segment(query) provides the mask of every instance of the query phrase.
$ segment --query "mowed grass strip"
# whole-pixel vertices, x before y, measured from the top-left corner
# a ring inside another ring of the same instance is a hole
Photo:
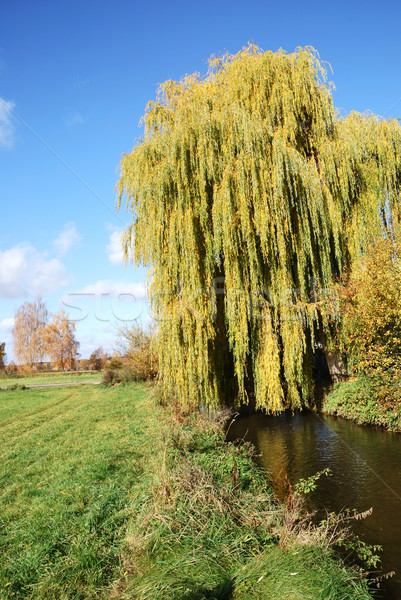
[[[83,372],[78,374],[60,373],[39,374],[22,377],[0,377],[0,387],[5,388],[17,385],[23,385],[27,386],[36,385],[48,385],[55,384],[59,385],[65,383],[71,383],[100,382],[102,378],[102,372]]]
[[[0,392],[0,598],[64,599],[99,598],[101,593],[120,573],[121,550],[132,510],[132,501],[148,483],[143,468],[157,452],[159,418],[149,406],[150,387],[144,383],[128,387],[108,388],[93,386],[7,391]]]

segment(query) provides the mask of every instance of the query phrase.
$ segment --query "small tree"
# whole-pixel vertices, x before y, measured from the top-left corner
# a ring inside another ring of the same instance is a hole
[[[75,337],[75,331],[76,327],[74,322],[70,321],[67,312],[66,314],[63,308],[58,313],[54,314],[52,319],[45,329],[45,344],[46,352],[52,363],[57,369],[64,370],[70,370],[78,352],[79,344]]]
[[[6,358],[5,346],[5,342],[1,343],[0,344],[0,370],[2,370],[5,368]]]
[[[44,337],[48,316],[47,306],[39,296],[32,302],[26,302],[17,309],[14,320],[14,326],[12,331],[14,351],[15,356],[19,364],[30,370],[36,368],[37,363],[43,362],[46,346]]]
[[[120,351],[124,358],[124,362],[133,373],[137,379],[155,379],[158,371],[158,365],[157,356],[153,350],[152,345],[153,330],[151,326],[147,328],[142,327],[142,325],[136,323],[132,326],[124,325],[118,329],[118,336],[117,340]]]
[[[99,371],[103,369],[108,359],[107,355],[104,351],[102,345],[95,350],[91,354],[89,359],[89,363],[90,367],[94,370]]]

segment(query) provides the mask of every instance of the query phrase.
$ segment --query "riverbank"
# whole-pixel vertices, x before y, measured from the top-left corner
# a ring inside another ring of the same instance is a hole
[[[263,474],[255,464],[250,445],[225,443],[223,423],[200,415],[189,415],[161,406],[154,394],[154,386],[138,384],[111,388],[101,386],[5,391],[0,392],[0,462],[2,521],[0,580],[1,597],[5,600],[28,598],[33,600],[89,598],[199,600],[203,598],[320,600],[328,598],[370,599],[366,581],[356,572],[348,570],[329,546],[323,530],[313,529],[302,519],[293,500],[284,507],[277,504]]]
[[[353,421],[360,425],[371,425],[380,426],[394,432],[401,432],[401,383],[398,379],[388,383],[382,380],[364,377],[359,377],[335,384],[333,389],[326,397],[323,402],[322,409],[324,413],[345,418]]]
[[[303,521],[294,498],[286,506],[278,505],[266,481],[266,476],[255,464],[252,447],[247,444],[236,445],[225,441],[223,421],[209,420],[203,415],[185,415],[156,407],[162,427],[158,456],[164,457],[154,464],[152,485],[142,496],[143,507],[129,527],[129,549],[125,557],[129,575],[117,583],[113,598],[163,599],[176,600],[215,599],[248,600],[285,598],[296,600],[338,598],[346,599],[371,598],[366,582],[354,571],[347,569],[330,547],[324,528],[312,528],[308,521]]]

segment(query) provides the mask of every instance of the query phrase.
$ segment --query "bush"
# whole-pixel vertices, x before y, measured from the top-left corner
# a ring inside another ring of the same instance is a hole
[[[401,393],[400,380],[395,378],[390,381],[382,378],[376,378],[364,376],[336,384],[332,392],[326,397],[323,407],[324,412],[350,419],[361,425],[368,424],[382,426],[393,431],[401,431]]]
[[[354,373],[372,376],[391,376],[401,371],[401,248],[399,244],[388,238],[376,241],[361,259],[355,263],[352,271],[346,283],[340,287],[340,302],[341,322],[337,335],[340,349],[347,351],[349,365]]]
[[[118,331],[118,343],[124,358],[125,367],[134,374],[134,381],[153,380],[157,377],[158,371],[158,360],[152,344],[154,333],[151,327],[145,328],[136,322],[133,326],[127,326],[121,327]]]
[[[106,364],[106,369],[116,370],[117,369],[121,369],[124,365],[123,361],[121,357],[120,357],[115,356],[110,358]]]
[[[144,378],[139,377],[137,372],[128,367],[125,367],[117,369],[108,369],[105,371],[101,382],[105,385],[113,385],[116,383],[127,383],[132,382],[143,381]]]
[[[102,382],[102,384],[107,385],[112,385],[115,383],[120,382],[118,375],[118,371],[116,370],[110,369],[106,369],[103,375]]]
[[[11,363],[5,366],[4,372],[6,376],[8,376],[12,375],[16,377],[22,377],[22,375],[18,373],[18,367],[12,361]]]
[[[400,426],[401,389],[399,384],[401,379],[401,243],[389,236],[378,240],[369,247],[364,255],[354,262],[351,273],[337,287],[337,293],[322,306],[328,328],[329,350],[342,357],[346,357],[350,375],[356,375],[357,379],[334,390],[327,400],[325,409],[332,413],[352,419],[361,424],[366,423],[378,424],[398,430]]]

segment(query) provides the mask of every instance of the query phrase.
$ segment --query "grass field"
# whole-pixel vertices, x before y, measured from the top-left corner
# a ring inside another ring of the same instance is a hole
[[[0,598],[33,598],[37,599],[98,598],[100,590],[120,574],[121,549],[125,535],[125,525],[130,516],[130,508],[141,474],[144,457],[149,458],[155,451],[154,438],[159,424],[152,414],[146,415],[147,423],[143,422],[148,389],[146,385],[137,385],[134,390],[118,388],[108,389],[91,386],[0,392],[0,543],[1,553],[0,576]]]
[[[151,397],[154,388],[146,383],[109,388],[88,385],[69,388],[46,388],[0,392],[0,599],[65,600],[130,600],[258,600],[336,600],[370,599],[366,583],[342,565],[330,549],[324,549],[325,540],[301,530],[295,519],[276,504],[262,474],[253,463],[248,447],[225,444],[223,429],[201,416],[182,416],[160,406]]]
[[[102,378],[102,372],[83,372],[78,374],[60,373],[39,374],[31,375],[24,377],[19,376],[3,377],[0,378],[0,387],[9,387],[16,384],[29,386],[32,385],[55,384],[89,382],[100,382]]]

